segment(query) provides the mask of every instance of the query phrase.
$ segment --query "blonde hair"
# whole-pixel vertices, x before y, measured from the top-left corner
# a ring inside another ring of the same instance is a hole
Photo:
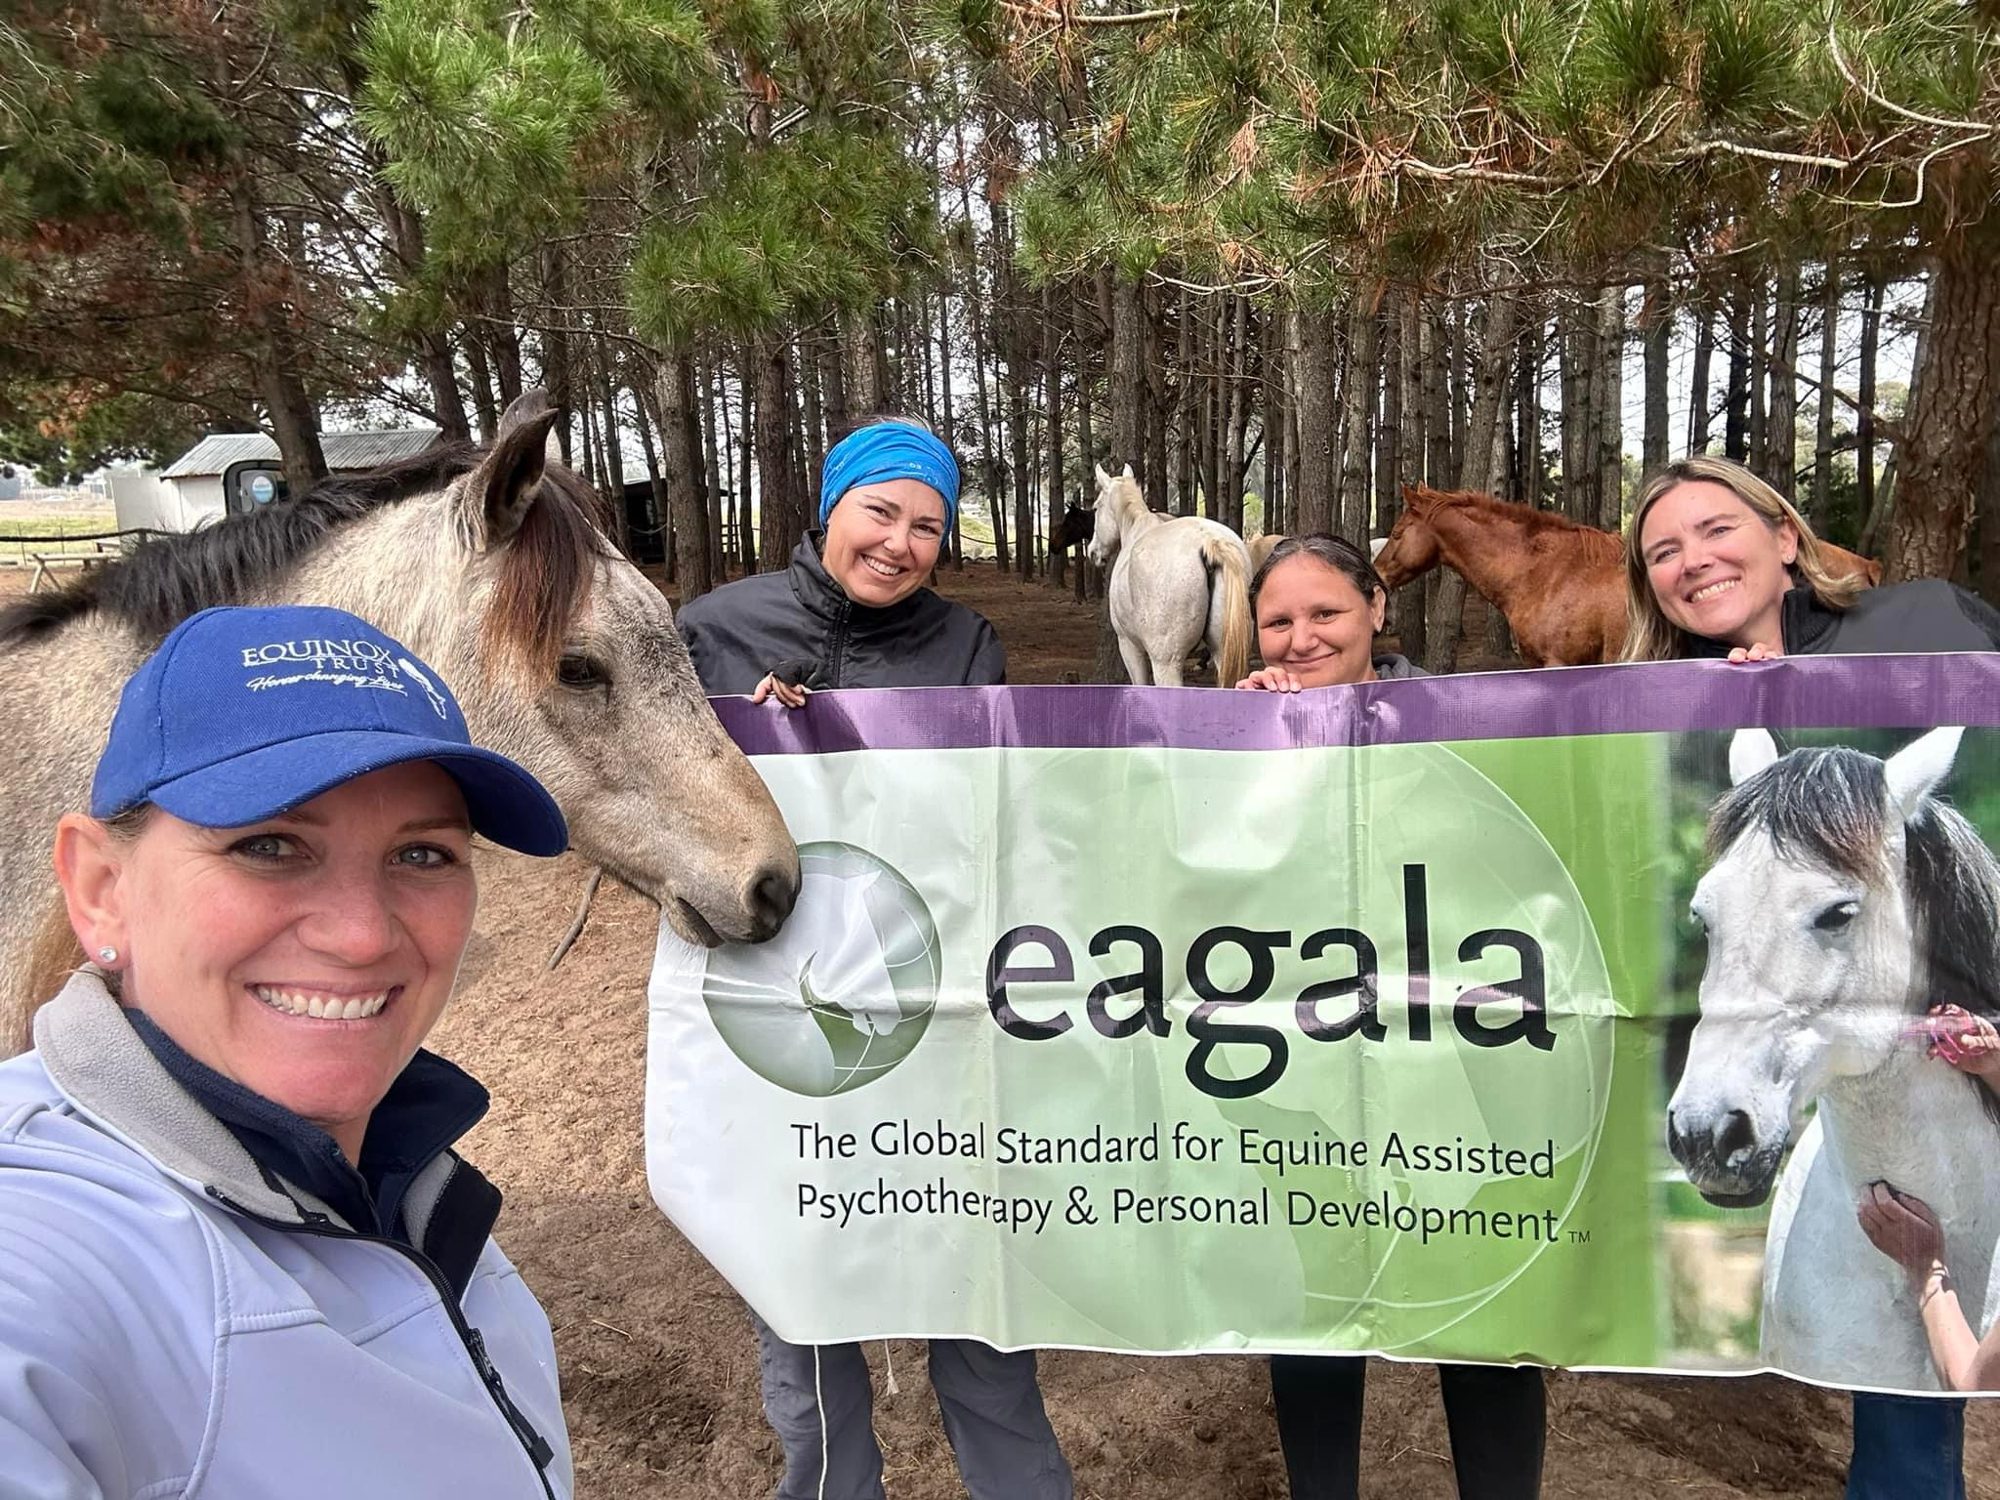
[[[1656,661],[1688,657],[1691,637],[1663,615],[1653,590],[1640,541],[1642,526],[1651,506],[1668,491],[1688,481],[1713,482],[1729,490],[1770,529],[1789,523],[1798,538],[1792,571],[1823,607],[1840,612],[1848,608],[1866,587],[1866,580],[1854,573],[1834,573],[1829,566],[1825,548],[1799,511],[1770,485],[1742,465],[1728,459],[1693,454],[1659,470],[1642,484],[1624,540],[1629,625],[1621,661]]]

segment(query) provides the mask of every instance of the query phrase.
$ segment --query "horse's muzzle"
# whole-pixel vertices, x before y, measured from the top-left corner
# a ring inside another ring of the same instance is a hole
[[[1669,1110],[1667,1117],[1667,1145],[1691,1183],[1707,1201],[1723,1208],[1755,1208],[1767,1198],[1776,1177],[1784,1145],[1760,1140],[1754,1122],[1744,1110]]]

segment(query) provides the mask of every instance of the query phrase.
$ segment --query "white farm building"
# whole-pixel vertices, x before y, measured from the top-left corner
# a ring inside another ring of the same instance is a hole
[[[244,512],[283,494],[283,474],[276,442],[262,433],[210,434],[170,465],[150,484],[113,485],[118,528],[185,531],[231,512]],[[439,441],[437,429],[421,428],[321,434],[320,442],[331,474],[363,472],[422,452]]]

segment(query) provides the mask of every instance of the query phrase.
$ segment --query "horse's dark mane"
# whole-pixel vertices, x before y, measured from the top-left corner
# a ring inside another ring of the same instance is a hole
[[[2000,863],[1965,816],[1935,797],[1927,797],[1905,829],[1907,879],[1915,924],[1923,944],[1920,992],[1928,1004],[1951,1004],[2000,1022]],[[1850,748],[1797,749],[1731,791],[1716,807],[1708,829],[1711,859],[1754,827],[1770,835],[1778,849],[1842,873],[1871,880],[1880,874],[1879,856],[1885,841],[1886,776],[1883,761]],[[1989,1118],[2000,1126],[2000,1104],[1977,1078],[1970,1080]]]
[[[1861,880],[1874,880],[1881,874],[1880,857],[1885,832],[1882,822],[1886,783],[1882,760],[1848,748],[1797,749],[1733,789],[1714,808],[1708,830],[1709,856],[1713,860],[1754,827],[1770,835],[1779,852]]]
[[[194,531],[155,538],[64,588],[0,610],[0,649],[37,640],[92,612],[110,616],[155,639],[203,608],[235,602],[299,564],[338,529],[386,506],[443,489],[478,466],[486,450],[453,442],[365,473],[328,479],[303,496],[223,519]],[[544,499],[530,510],[504,561],[491,626],[500,644],[515,646],[531,658],[553,657],[550,637],[563,628],[588,585],[589,569],[576,561],[606,547],[597,494],[575,476],[552,464],[543,472]]]

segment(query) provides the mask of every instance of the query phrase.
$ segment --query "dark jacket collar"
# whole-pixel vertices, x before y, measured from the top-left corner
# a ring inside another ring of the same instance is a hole
[[[199,1104],[224,1125],[266,1174],[303,1187],[358,1232],[408,1240],[401,1213],[405,1196],[422,1172],[485,1115],[489,1105],[488,1091],[449,1061],[420,1050],[396,1079],[370,1119],[358,1164],[349,1162],[328,1132],[192,1057],[143,1012],[127,1006],[124,1014],[157,1061]]]
[[[1790,588],[1781,600],[1781,650],[1788,655],[1808,655],[1820,653],[1838,625],[1839,615],[1824,606],[1809,586],[1801,584]],[[1733,648],[1730,642],[1684,633],[1685,656],[1694,659],[1725,659]]]
[[[845,622],[851,632],[871,634],[878,631],[898,629],[924,607],[929,591],[921,586],[903,599],[882,609],[853,601],[826,570],[823,560],[824,531],[810,531],[795,547],[788,570],[790,585],[801,606],[815,617],[830,622]]]

